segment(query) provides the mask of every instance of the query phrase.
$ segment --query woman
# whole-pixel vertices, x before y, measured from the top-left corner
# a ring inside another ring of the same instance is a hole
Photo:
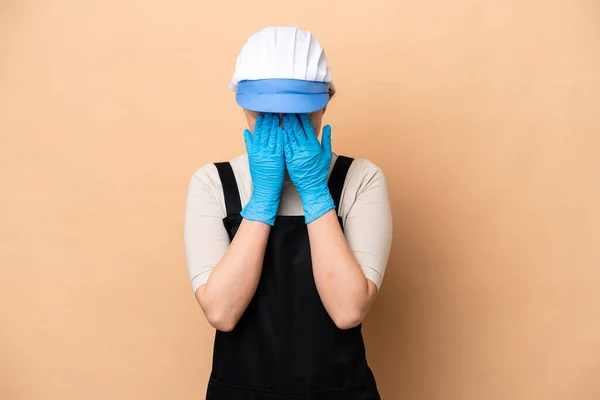
[[[326,105],[334,92],[326,57],[318,41],[307,32],[293,27],[269,27],[251,36],[238,57],[231,89],[237,92],[236,100],[244,110],[249,128],[244,133],[247,153],[230,161],[206,165],[198,170],[190,181],[185,220],[185,242],[189,273],[194,293],[208,321],[216,330],[212,369],[206,399],[328,399],[365,400],[380,399],[375,380],[367,363],[360,325],[375,299],[383,277],[391,244],[392,223],[385,179],[380,169],[370,161],[337,156],[331,152],[331,127],[324,126],[321,144],[317,138]]]

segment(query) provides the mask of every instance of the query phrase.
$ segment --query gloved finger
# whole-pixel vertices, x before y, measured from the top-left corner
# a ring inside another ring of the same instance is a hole
[[[264,115],[260,114],[256,119],[254,127],[254,136],[253,141],[254,139],[255,143],[259,143],[260,138],[262,133],[262,129],[264,122]]]
[[[247,150],[247,154],[251,152],[253,136],[252,137],[252,133],[249,129],[245,129],[244,132],[244,137],[245,145]]]
[[[308,140],[311,141],[317,141],[317,136],[309,116],[307,116],[309,115],[304,113],[299,115],[301,124],[303,129],[306,134]]]
[[[277,139],[275,147],[275,154],[281,155],[284,154],[284,139],[286,136],[286,132],[280,127],[278,127],[276,135]]]
[[[273,114],[272,121],[271,121],[269,138],[268,147],[271,149],[275,150],[278,140],[278,130],[280,129],[279,124],[279,115],[275,114]]]
[[[293,126],[292,119],[289,114],[285,114],[283,117],[284,129],[287,135],[290,147],[293,149],[298,148],[299,146],[298,138],[297,137],[293,130]],[[295,118],[294,114],[292,116]]]
[[[273,114],[271,113],[266,113],[261,127],[261,132],[259,140],[260,145],[263,146],[267,146],[268,144],[271,132],[271,125],[273,118]]]
[[[289,159],[293,156],[293,150],[292,148],[287,130],[283,129],[281,129],[281,135],[283,138],[283,148],[285,156]]]
[[[332,152],[331,141],[331,129],[330,125],[327,125],[323,128],[322,133],[322,137],[321,146],[323,151],[329,156],[331,156]]]
[[[289,125],[291,128],[291,130],[295,136],[298,141],[302,140],[306,138],[306,135],[298,118],[296,114],[285,114],[288,115]]]
[[[283,124],[283,129],[287,131],[291,131],[292,129],[291,122],[290,118],[288,114],[284,114],[282,118]]]

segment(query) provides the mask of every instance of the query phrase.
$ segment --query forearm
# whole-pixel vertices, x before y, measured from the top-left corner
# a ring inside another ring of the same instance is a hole
[[[319,218],[308,224],[308,229],[313,267],[313,272],[318,292],[326,310],[338,327],[342,329],[349,329],[359,324],[367,314],[377,291],[376,286],[365,278],[364,274],[349,247],[337,219],[336,210],[331,210]]]
[[[270,230],[270,225],[260,222],[243,219],[233,240],[224,256],[215,267],[206,284],[197,289],[196,296],[210,324],[217,329],[224,331],[231,331],[235,326],[251,300],[256,290],[261,273],[265,250]]]

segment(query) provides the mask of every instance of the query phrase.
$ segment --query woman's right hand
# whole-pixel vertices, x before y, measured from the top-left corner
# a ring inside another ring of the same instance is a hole
[[[242,217],[246,219],[273,225],[279,205],[281,193],[283,186],[285,165],[284,160],[283,137],[284,133],[280,127],[279,115],[268,113],[257,117],[253,135],[250,130],[244,130],[244,135],[253,187],[251,198],[241,212]]]

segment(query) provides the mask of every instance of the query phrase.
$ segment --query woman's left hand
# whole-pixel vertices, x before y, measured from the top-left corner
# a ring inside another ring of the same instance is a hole
[[[331,141],[331,127],[327,124],[323,129],[321,144],[318,140],[308,114],[302,114],[298,116],[294,114],[287,114],[282,117],[285,132],[284,139],[285,162],[290,178],[296,187],[302,200],[306,224],[310,223],[335,207],[334,203],[328,188],[327,179],[332,158]]]

